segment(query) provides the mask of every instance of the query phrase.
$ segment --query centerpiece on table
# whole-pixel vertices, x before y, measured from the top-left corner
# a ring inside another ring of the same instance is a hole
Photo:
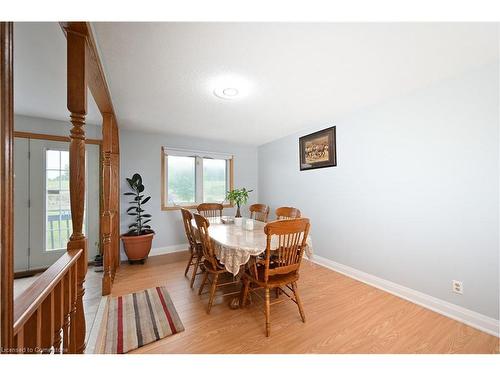
[[[127,196],[133,197],[133,201],[129,202],[132,206],[127,209],[127,214],[134,217],[134,222],[129,225],[129,231],[121,237],[124,245],[124,249],[130,264],[134,261],[140,261],[142,264],[148,256],[152,246],[153,237],[155,233],[148,224],[151,220],[151,215],[144,212],[143,205],[150,200],[150,196],[144,197],[143,193],[145,188],[142,182],[142,177],[137,173],[131,177],[126,179],[130,188],[133,191],[124,193]]]
[[[230,203],[237,206],[237,209],[235,217],[235,223],[240,226],[242,221],[241,210],[241,206],[247,203],[249,195],[253,190],[248,190],[245,188],[240,189],[235,189],[228,191],[226,195],[226,199],[230,201]]]

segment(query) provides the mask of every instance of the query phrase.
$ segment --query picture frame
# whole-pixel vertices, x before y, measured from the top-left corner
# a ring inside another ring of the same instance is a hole
[[[333,126],[301,137],[300,136],[299,141],[300,171],[337,166],[336,143],[336,127]]]

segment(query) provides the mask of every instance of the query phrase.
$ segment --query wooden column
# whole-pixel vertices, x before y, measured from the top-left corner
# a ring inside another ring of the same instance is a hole
[[[86,36],[77,32],[67,29],[67,105],[70,115],[72,126],[70,133],[70,145],[69,149],[70,159],[70,197],[72,221],[72,234],[68,243],[68,250],[82,249],[83,253],[77,264],[77,296],[74,316],[75,321],[71,323],[71,328],[75,331],[71,335],[75,340],[74,350],[78,353],[83,353],[85,348],[85,341],[86,329],[83,305],[84,283],[87,270],[87,240],[83,233],[83,224],[85,201],[85,133],[84,128],[87,109],[86,52]]]
[[[119,135],[118,125],[114,116],[113,127],[112,148],[111,169],[112,173],[111,196],[110,206],[113,214],[112,235],[112,240],[114,256],[114,270],[116,271],[120,264],[120,172]]]
[[[120,260],[120,233],[119,210],[119,158],[118,129],[114,115],[110,113],[103,113],[102,171],[103,181],[102,195],[103,193],[102,238],[104,260],[103,289],[103,295],[110,294],[116,270],[118,268]]]
[[[114,274],[114,261],[112,245],[112,223],[113,217],[110,205],[111,195],[111,182],[112,176],[111,165],[112,143],[113,115],[106,112],[103,116],[103,125],[102,129],[103,133],[102,152],[102,181],[103,209],[101,221],[102,231],[103,263],[102,295],[110,295]]]
[[[13,22],[0,22],[0,347],[7,349],[13,347],[13,200],[13,79]]]

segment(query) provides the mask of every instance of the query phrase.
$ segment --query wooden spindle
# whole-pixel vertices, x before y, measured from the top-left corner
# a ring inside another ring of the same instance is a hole
[[[26,349],[25,354],[35,354],[40,353],[42,342],[42,310],[41,305],[32,316],[28,320],[24,327],[24,348]]]
[[[64,285],[63,286],[63,315],[62,338],[62,353],[65,354],[69,353],[69,336],[70,322],[71,300],[72,299],[71,292],[71,270],[64,276],[63,281]]]
[[[19,354],[24,354],[24,350],[25,346],[24,341],[24,328],[23,326],[15,336],[15,338],[14,343],[17,350],[16,353]]]
[[[76,318],[75,320],[77,305],[76,307],[77,301],[77,292],[78,272],[77,263],[70,269],[71,279],[70,291],[71,299],[70,324],[70,342],[69,347],[70,353],[76,353],[77,348],[76,347],[77,331],[76,322]]]
[[[64,286],[64,277],[56,286],[54,290],[55,309],[54,310],[54,350],[56,354],[62,353],[61,342],[62,344],[62,329],[64,321],[64,298],[63,294]]]
[[[52,351],[52,347],[54,343],[55,312],[55,304],[54,306],[55,296],[53,290],[49,296],[42,304],[42,312],[41,310],[43,324],[41,330],[41,347],[42,353],[49,353]]]

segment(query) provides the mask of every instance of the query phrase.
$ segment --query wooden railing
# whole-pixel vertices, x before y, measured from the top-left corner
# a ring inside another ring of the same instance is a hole
[[[77,290],[79,277],[78,273],[82,262],[86,262],[83,249],[69,250],[65,253],[29,287],[14,300],[14,325],[13,329],[14,341],[13,353],[77,353],[81,343],[77,343],[77,327],[82,323],[77,321],[84,314],[78,312],[79,306],[77,302],[78,295]]]

